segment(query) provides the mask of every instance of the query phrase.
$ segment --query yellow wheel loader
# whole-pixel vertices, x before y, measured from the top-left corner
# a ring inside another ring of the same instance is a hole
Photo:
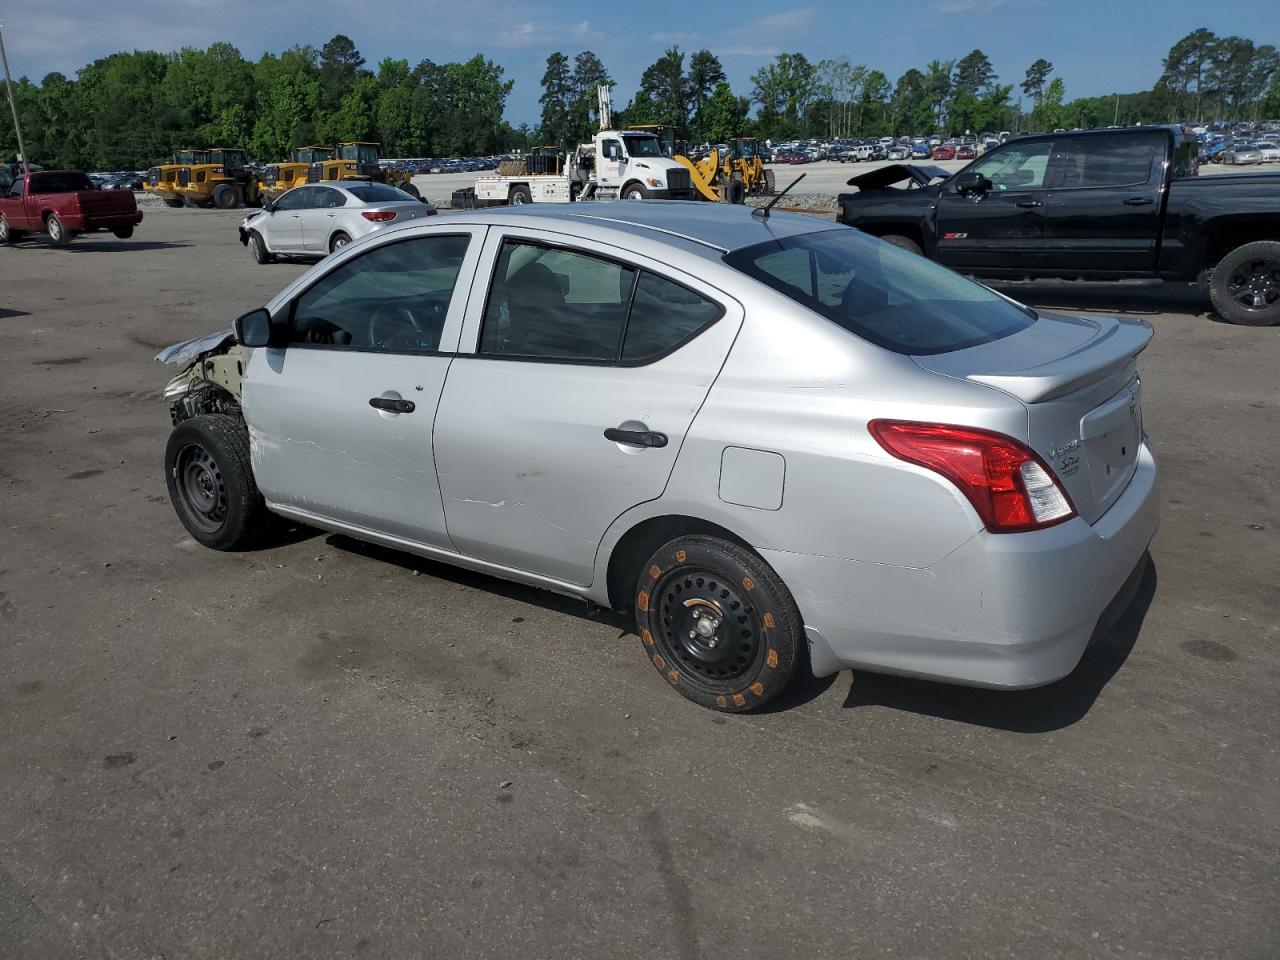
[[[184,206],[184,198],[179,188],[180,182],[184,178],[189,182],[192,166],[208,163],[208,150],[184,149],[175,152],[171,162],[162,164],[149,168],[144,179],[144,191],[157,196],[168,206],[176,208]]]
[[[177,192],[186,206],[226,209],[261,205],[261,191],[258,179],[247,167],[247,154],[243,149],[214,148],[202,152],[204,162],[182,167],[178,170]]]
[[[402,190],[417,199],[421,199],[420,191],[412,183],[412,170],[397,170],[379,165],[380,144],[369,142],[345,142],[339,144],[333,157],[312,163],[308,171],[307,182],[350,180],[365,180],[384,183]]]
[[[307,182],[310,168],[313,164],[333,159],[335,150],[329,147],[306,146],[294,148],[290,160],[284,162],[268,165],[263,172],[261,188],[263,194],[267,199],[274,200],[293,187]]]

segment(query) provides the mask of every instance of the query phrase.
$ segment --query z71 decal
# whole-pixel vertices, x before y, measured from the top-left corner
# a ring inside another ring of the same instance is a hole
[[[967,233],[946,233],[942,236],[944,240],[956,240],[967,239],[968,235]]]

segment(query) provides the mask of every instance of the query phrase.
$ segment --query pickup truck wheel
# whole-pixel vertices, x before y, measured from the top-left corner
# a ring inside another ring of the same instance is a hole
[[[252,475],[248,432],[242,421],[224,414],[210,414],[193,417],[178,424],[171,433],[165,453],[166,481],[170,498],[181,521],[191,536],[204,545],[219,550],[235,550],[245,547],[262,530],[265,513],[263,500]]]
[[[11,231],[6,218],[0,215],[0,244],[7,244],[16,238]]]
[[[723,712],[741,712],[762,706],[780,693],[792,679],[804,640],[801,617],[787,587],[763,559],[739,545],[710,536],[692,536],[675,539],[658,549],[645,565],[638,579],[635,607],[636,622],[645,654],[665,680],[690,701]]]
[[[1209,281],[1209,293],[1214,308],[1222,318],[1233,324],[1256,326],[1280,325],[1280,241],[1259,241],[1245,244],[1228,253],[1214,269]]]
[[[117,238],[122,240],[132,238],[134,231],[134,225],[126,225],[119,227],[113,228],[112,232]]]
[[[69,240],[69,234],[62,222],[56,214],[50,213],[46,219],[46,230],[50,240],[53,245],[58,246],[64,245]]]
[[[884,241],[916,255],[922,255],[923,252],[920,244],[911,238],[902,235],[890,234],[885,235],[880,238]]]
[[[267,248],[261,235],[256,230],[249,233],[249,246],[255,260],[258,264],[263,265],[275,262],[276,258]]]

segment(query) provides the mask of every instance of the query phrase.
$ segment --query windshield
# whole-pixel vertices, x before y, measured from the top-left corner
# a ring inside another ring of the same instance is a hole
[[[739,142],[739,155],[743,158],[748,159],[752,159],[757,155],[756,142],[752,140],[743,140]]]
[[[659,158],[663,156],[657,137],[652,135],[623,135],[624,143],[629,156],[635,158]]]
[[[59,172],[57,173],[44,173],[32,175],[29,184],[29,193],[34,195],[83,191],[95,189],[93,183],[86,174],[79,172]]]
[[[1036,319],[1034,312],[1019,307],[988,289],[915,254],[851,229],[834,229],[759,244],[727,254],[723,261],[858,336],[895,352],[914,355],[938,354],[967,348],[1008,336],[1030,326]]]

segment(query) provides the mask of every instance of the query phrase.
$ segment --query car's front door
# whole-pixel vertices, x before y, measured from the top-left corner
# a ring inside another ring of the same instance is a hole
[[[254,476],[267,501],[293,516],[321,518],[413,543],[449,548],[432,451],[432,425],[441,391],[458,339],[484,229],[460,227],[387,241],[342,261],[312,280],[273,315],[280,345],[255,351],[244,380],[244,411],[250,429]]]
[[[1156,240],[1162,208],[1166,135],[1155,132],[1071,137],[1055,141],[1052,189],[1048,205],[1045,247],[1054,266],[1069,274],[1122,273],[1136,276],[1153,275],[1156,265]]]
[[[296,253],[302,251],[302,215],[314,201],[314,187],[302,186],[289,191],[282,195],[276,203],[261,231],[266,237],[269,250],[278,253]]]
[[[341,191],[327,186],[314,186],[307,189],[313,191],[313,198],[308,207],[300,212],[301,236],[302,249],[306,252],[315,253],[327,253],[330,237],[335,228],[335,222],[347,200],[347,195]]]
[[[437,417],[435,433],[437,465],[450,537],[462,554],[560,581],[583,585],[590,583],[597,546],[612,521],[629,508],[662,495],[687,430],[723,364],[743,317],[739,304],[693,277],[616,249],[576,245],[562,235],[492,230],[463,335],[463,348],[450,371]]]
[[[1045,219],[1048,196],[1046,181],[1053,143],[1049,140],[1012,143],[988,155],[966,169],[965,173],[979,173],[991,182],[991,189],[967,194],[956,191],[954,177],[943,186],[938,202],[936,237],[936,259],[960,272],[996,270],[1037,270],[1044,265],[1045,241]]]

